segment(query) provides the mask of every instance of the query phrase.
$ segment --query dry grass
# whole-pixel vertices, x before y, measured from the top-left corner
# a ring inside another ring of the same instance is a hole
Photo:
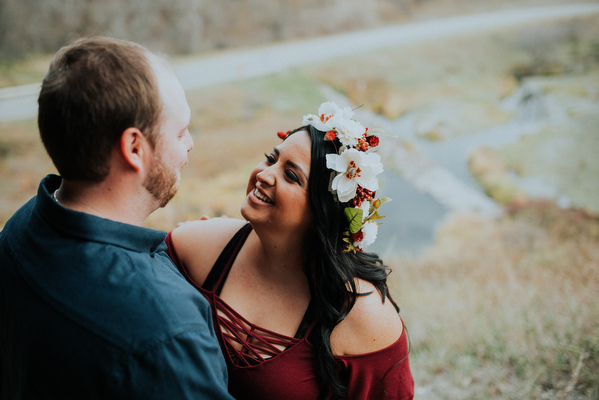
[[[476,178],[479,183],[484,189],[487,195],[502,204],[506,204],[515,201],[526,199],[527,195],[523,190],[519,189],[510,177],[508,168],[495,149],[486,147],[482,147],[473,152],[469,159],[469,169]]]
[[[8,123],[0,123],[0,177],[0,192],[2,196],[0,203],[0,228],[17,209],[17,208],[31,198],[37,191],[39,182],[45,174],[56,171],[39,138],[35,121],[31,120],[22,122]]]
[[[599,158],[597,154],[599,147],[599,101],[599,70],[592,81],[589,77],[585,81],[590,89],[595,89],[595,108],[584,112],[578,111],[566,126],[558,125],[547,127],[537,134],[525,136],[520,142],[509,145],[502,149],[499,154],[509,169],[518,175],[512,180],[522,188],[532,179],[540,179],[555,191],[556,195],[561,197],[568,204],[574,207],[583,207],[599,214],[599,185],[597,181],[599,174]],[[569,104],[575,105],[577,101],[570,101]]]
[[[41,55],[33,54],[26,57],[18,63],[8,63],[0,60],[0,88],[14,86],[36,83],[42,80],[48,68],[52,55],[45,54]]]
[[[391,283],[410,333],[412,345],[412,366],[422,399],[474,399],[487,398],[510,399],[573,398],[596,399],[599,395],[599,268],[599,218],[582,211],[560,209],[550,203],[538,202],[516,207],[497,222],[470,215],[452,216],[439,232],[437,245],[418,258],[395,260]]]

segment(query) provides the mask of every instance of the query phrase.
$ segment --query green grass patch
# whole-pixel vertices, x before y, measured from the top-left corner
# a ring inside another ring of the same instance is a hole
[[[48,68],[52,55],[39,55],[31,55],[20,61],[12,63],[4,62],[0,62],[0,88],[41,82]]]

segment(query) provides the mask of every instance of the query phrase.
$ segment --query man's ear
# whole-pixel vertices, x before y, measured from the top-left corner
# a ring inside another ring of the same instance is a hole
[[[134,170],[138,171],[142,169],[144,160],[149,154],[150,144],[147,139],[139,129],[131,127],[122,132],[120,143],[120,151],[122,156],[126,163],[130,165]]]

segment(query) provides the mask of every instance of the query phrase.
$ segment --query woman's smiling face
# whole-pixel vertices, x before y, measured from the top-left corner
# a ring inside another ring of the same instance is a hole
[[[298,131],[290,136],[268,154],[264,154],[267,158],[253,169],[249,180],[245,200],[241,208],[241,215],[251,223],[254,228],[262,225],[277,230],[290,231],[302,238],[312,222],[312,215],[309,204],[308,193],[308,178],[310,174],[311,150],[311,142],[308,133],[304,131]]]

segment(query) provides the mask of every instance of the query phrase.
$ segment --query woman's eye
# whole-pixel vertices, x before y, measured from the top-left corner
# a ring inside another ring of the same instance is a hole
[[[269,155],[265,153],[266,160],[269,164],[273,164],[275,162],[275,158],[271,155]]]
[[[285,174],[287,177],[289,179],[299,184],[300,183],[298,178],[293,171],[289,170],[287,170],[286,169]]]

